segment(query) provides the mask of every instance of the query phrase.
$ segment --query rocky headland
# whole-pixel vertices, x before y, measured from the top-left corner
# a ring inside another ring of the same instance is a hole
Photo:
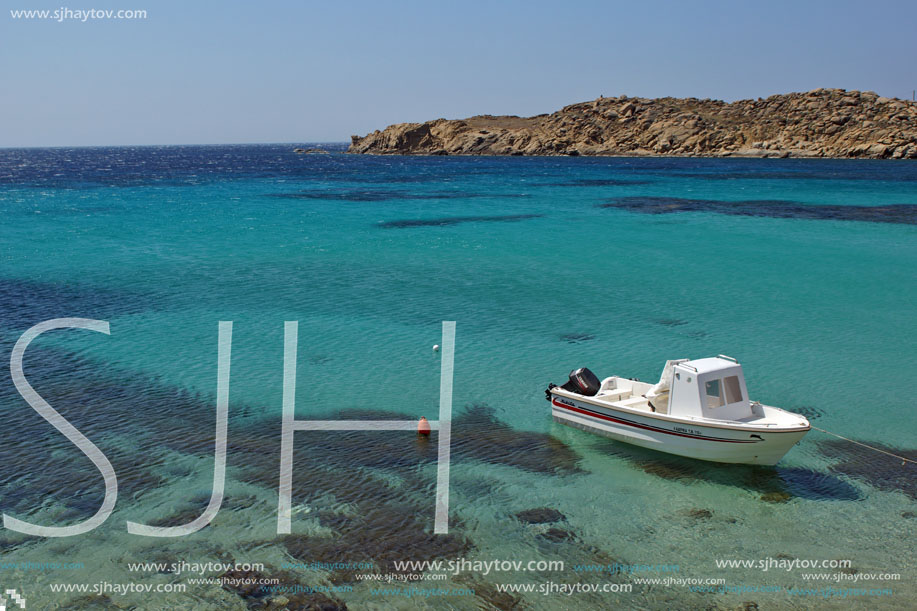
[[[729,103],[717,100],[688,98],[603,98],[571,105],[553,113],[529,117],[483,115],[459,120],[438,119],[421,123],[396,124],[361,137],[354,135],[348,153],[439,155],[579,155],[737,157],[797,157],[917,159],[917,102],[878,96],[872,92],[848,91],[840,89],[818,89],[804,93],[791,93]]]

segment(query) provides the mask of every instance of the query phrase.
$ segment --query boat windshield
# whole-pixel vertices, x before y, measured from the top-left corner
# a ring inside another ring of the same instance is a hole
[[[723,379],[717,379],[706,381],[705,386],[706,404],[707,408],[715,408],[743,401],[741,386],[738,376],[729,376]]]
[[[721,386],[721,379],[708,380],[705,385],[706,398],[707,408],[716,408],[724,405]]]
[[[738,376],[729,376],[724,379],[725,399],[726,403],[729,404],[743,401],[741,386]]]

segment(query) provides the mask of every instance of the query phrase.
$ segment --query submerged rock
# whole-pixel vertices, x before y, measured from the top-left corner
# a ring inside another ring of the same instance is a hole
[[[575,540],[576,536],[574,533],[568,530],[553,527],[538,535],[538,536],[542,538],[555,543]]]
[[[646,473],[665,479],[671,480],[698,479],[697,475],[691,469],[675,464],[670,464],[660,461],[647,461],[635,463],[637,467]]]
[[[543,183],[539,186],[562,187],[591,187],[614,186],[637,186],[650,184],[654,181],[642,179],[573,179],[563,182]]]
[[[561,341],[574,344],[580,343],[593,340],[597,337],[593,334],[587,333],[569,333],[560,336]]]
[[[534,472],[564,475],[582,473],[579,463],[580,456],[563,442],[545,433],[517,430],[496,418],[493,409],[485,405],[477,404],[468,407],[454,419],[452,436],[453,446],[453,455],[460,459],[471,458],[497,464],[503,464]]]
[[[102,594],[91,594],[70,600],[67,604],[67,608],[91,611],[100,611],[114,609],[119,609],[124,608],[120,605],[115,603],[109,596]],[[14,604],[12,608],[16,608]]]
[[[656,215],[683,212],[709,212],[733,216],[741,216],[819,220],[854,221],[908,224],[917,224],[917,204],[895,204],[878,206],[812,204],[782,200],[710,200],[647,196],[630,196],[616,198],[598,207],[617,209]]]
[[[347,607],[344,602],[320,592],[311,592],[309,587],[296,581],[291,574],[284,572],[275,572],[267,574],[252,570],[230,570],[219,576],[223,589],[233,593],[242,598],[248,609],[277,611],[286,610],[321,611],[346,611]],[[288,593],[279,595],[263,588],[264,579],[273,578],[280,580],[277,585],[291,588]]]
[[[496,222],[514,222],[532,219],[540,218],[544,215],[536,214],[514,214],[512,215],[490,215],[454,217],[442,217],[430,219],[409,219],[381,222],[377,226],[384,229],[403,228],[426,227],[441,227],[467,223]]]
[[[917,465],[911,462],[903,462],[899,459],[863,446],[839,439],[822,441],[817,445],[825,456],[840,460],[829,468],[834,472],[857,478],[882,491],[901,492],[917,501]],[[917,461],[917,449],[901,449],[874,442],[867,442],[872,446],[880,450],[903,457],[912,461]]]
[[[555,509],[546,507],[538,508],[520,511],[514,516],[521,521],[530,524],[538,524],[558,522],[566,520],[565,516],[559,511]]]
[[[148,525],[155,527],[173,527],[185,525],[195,520],[203,514],[206,506],[198,508],[190,508],[182,510],[165,517],[151,520]],[[215,518],[200,530],[204,530],[211,527],[215,521],[221,519],[218,513]]]
[[[800,414],[810,421],[823,417],[826,414],[823,410],[813,406],[786,406],[784,409]]]
[[[786,492],[780,491],[766,493],[760,496],[760,500],[770,503],[785,503],[792,499],[792,495]]]
[[[456,583],[474,590],[474,596],[482,600],[488,607],[491,606],[502,611],[508,611],[513,609],[522,608],[523,598],[517,594],[498,590],[494,584],[462,574],[453,579]]]
[[[221,574],[218,578],[222,584],[222,588],[239,596],[247,601],[264,598],[267,594],[263,589],[262,580],[269,577],[255,570],[231,570]]]
[[[385,505],[378,507],[367,503],[359,508],[355,516],[325,513],[321,517],[321,525],[336,531],[334,537],[314,537],[299,535],[287,535],[280,540],[291,556],[304,561],[333,561],[339,558],[370,558],[384,570],[378,572],[396,572],[393,562],[407,559],[422,561],[448,557],[463,557],[473,549],[471,541],[458,533],[462,525],[454,520],[450,527],[450,533],[445,535],[434,535],[429,529],[431,520],[426,517],[432,514],[432,508]],[[411,572],[408,568],[401,572]]]

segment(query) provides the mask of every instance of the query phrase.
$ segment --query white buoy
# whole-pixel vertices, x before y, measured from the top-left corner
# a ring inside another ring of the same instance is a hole
[[[440,348],[440,347],[438,344],[433,346],[433,350],[434,352],[438,352]]]

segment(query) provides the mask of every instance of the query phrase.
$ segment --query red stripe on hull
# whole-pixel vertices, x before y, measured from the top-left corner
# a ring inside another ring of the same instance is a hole
[[[665,433],[671,435],[707,441],[712,441],[728,443],[758,443],[754,440],[734,440],[697,436],[642,424],[616,418],[603,414],[559,403],[554,399],[552,399],[552,405],[588,416],[610,421],[621,424],[650,431]]]

